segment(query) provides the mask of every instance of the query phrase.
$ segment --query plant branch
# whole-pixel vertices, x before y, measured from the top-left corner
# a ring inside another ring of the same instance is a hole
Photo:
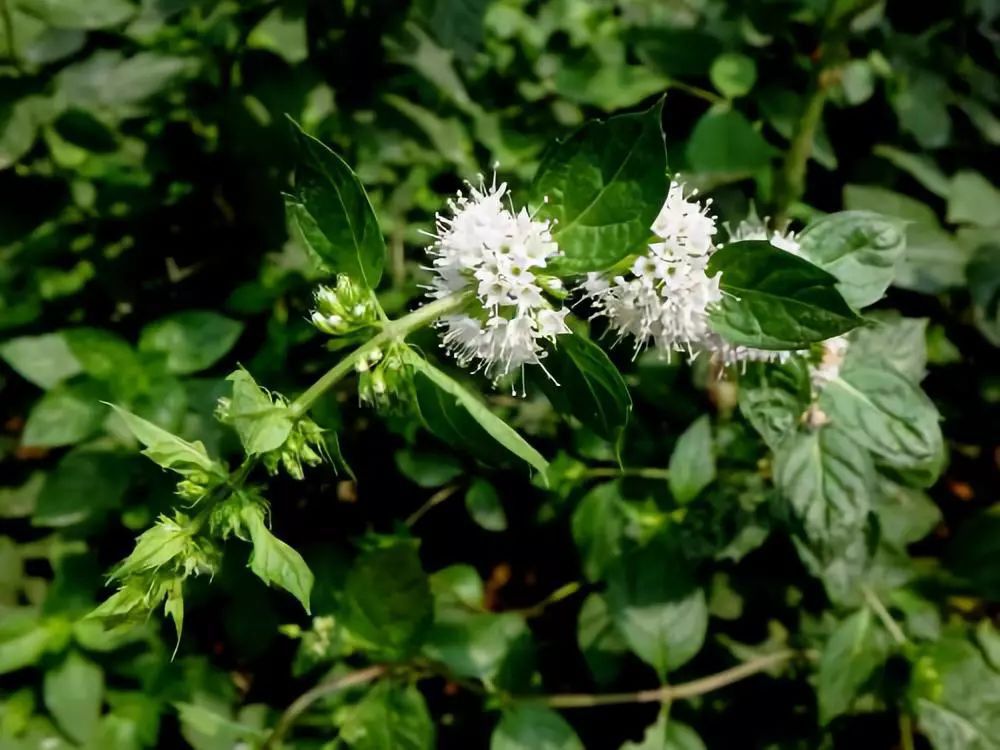
[[[274,729],[262,745],[262,750],[276,750],[280,745],[282,740],[303,713],[309,709],[315,702],[326,696],[379,679],[387,673],[388,669],[387,665],[374,665],[318,684],[301,695],[287,707],[280,717]]]
[[[526,618],[531,618],[540,616],[544,611],[548,607],[572,596],[579,592],[584,586],[583,582],[573,581],[562,586],[554,591],[543,599],[532,606],[520,609],[508,610],[506,611],[521,615]]]
[[[440,317],[461,307],[467,300],[466,294],[458,294],[438,299],[398,319],[386,323],[380,332],[356,349],[326,372],[311,386],[290,404],[289,408],[294,417],[301,416],[313,405],[315,401],[340,380],[352,372],[360,359],[390,342],[402,340],[411,333],[430,324]]]
[[[804,195],[808,161],[812,153],[816,132],[820,124],[827,97],[827,88],[822,71],[818,76],[814,88],[807,101],[802,114],[796,126],[780,172],[777,176],[774,204],[774,222],[776,228],[781,229],[787,223],[789,208]]]
[[[407,527],[411,527],[417,523],[423,516],[439,504],[445,501],[457,492],[460,487],[456,483],[442,488],[433,494],[430,498],[408,517],[404,522]]]
[[[666,480],[670,474],[667,469],[652,467],[625,468],[605,467],[597,467],[588,469],[583,474],[583,478],[608,478],[633,477],[649,479]]]
[[[718,673],[677,685],[664,685],[657,688],[632,692],[600,694],[559,694],[544,696],[523,696],[516,699],[527,702],[538,702],[553,708],[568,709],[636,703],[668,703],[678,700],[688,699],[709,693],[735,683],[780,664],[803,654],[793,650],[784,650],[753,659]]]
[[[899,718],[900,744],[901,750],[915,750],[915,743],[913,721],[909,714],[905,713],[900,713]]]

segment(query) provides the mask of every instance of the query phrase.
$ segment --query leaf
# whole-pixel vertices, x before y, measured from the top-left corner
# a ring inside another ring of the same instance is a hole
[[[423,646],[422,653],[447,667],[454,676],[482,680],[508,688],[522,685],[528,681],[520,678],[518,673],[530,670],[533,652],[531,634],[522,617],[512,613],[491,613],[466,611],[460,614],[453,613],[442,617],[438,614]]]
[[[979,247],[974,253],[967,268],[968,289],[972,300],[976,324],[981,333],[995,346],[1000,346],[1000,244],[990,244]]]
[[[594,593],[587,596],[580,610],[577,625],[577,643],[597,683],[603,685],[612,682],[619,673],[623,654],[628,652],[628,645],[615,627],[606,599],[602,595]]]
[[[734,110],[718,112],[710,110],[696,124],[687,144],[686,155],[692,171],[708,175],[715,174],[738,178],[752,174],[767,167],[776,151],[761,135],[742,114]]]
[[[811,403],[811,389],[807,365],[804,358],[794,357],[784,364],[751,363],[740,377],[739,405],[741,413],[746,417],[771,449],[775,450],[790,435],[795,432],[803,415]]]
[[[90,436],[100,428],[107,414],[101,402],[103,392],[92,380],[56,386],[35,403],[30,412],[21,439],[23,445],[33,447],[59,447],[79,442]]]
[[[621,553],[627,518],[619,482],[609,482],[597,486],[589,491],[578,504],[572,515],[571,524],[572,535],[580,555],[584,573],[590,581],[603,578],[608,567]]]
[[[704,415],[692,423],[680,437],[670,458],[668,474],[668,483],[675,501],[683,505],[692,501],[710,484],[715,480],[716,474],[715,452],[709,415]]]
[[[89,0],[83,4],[76,0],[16,0],[16,6],[24,12],[38,18],[53,27],[61,28],[100,29],[119,25],[130,19],[137,11],[137,7],[128,0]]]
[[[866,318],[870,325],[855,330],[850,337],[850,343],[844,359],[844,368],[849,369],[856,366],[884,364],[902,375],[916,385],[926,376],[927,354],[926,342],[928,318],[908,318],[884,314],[877,317]]]
[[[875,497],[874,509],[878,517],[882,540],[887,544],[903,548],[922,539],[934,529],[942,519],[942,514],[937,504],[925,492],[895,483],[887,479],[880,479]]]
[[[465,471],[460,461],[448,454],[402,449],[394,454],[395,463],[400,472],[411,481],[423,488],[435,488],[445,485],[461,476]]]
[[[223,466],[209,457],[201,441],[188,442],[166,431],[152,423],[117,406],[110,405],[122,419],[129,430],[144,447],[142,453],[160,466],[183,474],[197,468],[220,477],[226,477],[228,473]]]
[[[347,577],[344,591],[342,621],[351,634],[382,658],[400,660],[412,655],[421,645],[431,624],[433,616],[433,603],[428,579],[423,570],[415,547],[409,543],[399,543],[365,552],[356,560]]]
[[[253,545],[249,566],[254,573],[266,583],[276,585],[286,590],[298,599],[307,613],[310,613],[310,597],[314,581],[314,576],[299,553],[291,547],[274,536],[268,529],[264,519],[264,512],[260,505],[244,505],[241,516],[250,534]]]
[[[698,734],[690,727],[670,718],[667,711],[663,709],[658,716],[657,721],[648,727],[641,742],[627,742],[621,746],[621,750],[706,750],[705,746]]]
[[[139,349],[145,352],[157,352],[165,355],[167,370],[179,374],[189,374],[206,369],[222,358],[235,344],[243,329],[243,324],[214,312],[206,310],[187,310],[164,318],[147,325],[140,334]]]
[[[770,242],[751,240],[727,244],[712,255],[707,271],[710,276],[721,272],[720,287],[723,293],[721,303],[710,311],[710,322],[714,330],[732,343],[767,349],[797,349],[844,333],[860,325],[862,320],[847,304],[837,290],[836,277],[804,260],[773,246]]]
[[[11,339],[0,344],[0,356],[10,367],[27,380],[46,390],[83,371],[81,365],[62,333],[51,333],[37,336],[27,336]]]
[[[553,236],[564,255],[549,266],[553,273],[569,275],[605,269],[630,254],[643,249],[650,236],[650,228],[666,195],[666,153],[660,125],[662,102],[644,112],[613,117],[605,121],[592,121],[564,140],[555,142],[544,155],[536,173],[531,189],[532,202],[538,209],[538,217],[556,222],[552,227]]]
[[[54,79],[60,96],[67,104],[114,120],[144,115],[152,105],[151,100],[181,78],[184,74],[194,70],[194,58],[168,55],[150,51],[139,52],[127,58],[119,51],[99,50],[81,61],[63,68]]]
[[[0,676],[37,664],[46,652],[55,652],[65,648],[70,633],[56,624],[38,620],[36,610],[10,608],[5,613],[4,618],[0,623]]]
[[[932,475],[927,478],[927,484],[932,483],[940,469],[943,441],[937,409],[927,396],[916,386],[895,370],[859,365],[842,368],[840,376],[826,385],[819,398],[819,406],[851,441],[872,451],[884,463],[897,469],[930,470]]]
[[[610,360],[605,352],[588,338],[575,332],[560,337],[557,345],[551,348],[543,363],[548,375],[535,377],[535,381],[557,412],[565,416],[573,416],[600,436],[614,443],[620,440],[631,414],[632,403],[628,388],[618,369]]]
[[[283,404],[275,403],[270,395],[257,385],[250,373],[241,368],[228,376],[227,380],[232,382],[232,394],[228,414],[229,420],[235,428],[247,455],[258,455],[276,450],[285,444],[294,426],[294,420],[288,409]]]
[[[930,192],[945,199],[950,191],[950,183],[948,178],[939,168],[932,157],[926,155],[909,153],[889,145],[881,144],[872,149],[875,154],[887,160],[899,169],[911,176]]]
[[[34,471],[20,486],[0,487],[0,518],[10,519],[15,518],[25,518],[31,516],[34,512],[39,495],[46,482],[46,474],[41,471]]]
[[[869,454],[835,422],[815,430],[800,432],[781,445],[775,453],[775,482],[809,541],[821,551],[821,557],[836,553],[858,536],[865,525],[871,508],[874,489],[874,468]]]
[[[0,102],[0,170],[5,170],[15,165],[30,152],[35,143],[38,132],[38,119],[35,113],[37,100],[31,96],[14,102]],[[4,30],[0,30],[0,39],[6,42]],[[5,49],[9,48],[9,43],[4,45]]]
[[[250,32],[246,42],[249,47],[268,50],[278,55],[290,64],[300,63],[308,57],[308,43],[305,19],[302,15],[295,16],[289,9],[278,7],[268,13]]]
[[[984,660],[982,652],[966,639],[953,633],[926,645],[915,654],[909,699],[915,703],[919,730],[926,736],[934,750],[997,750],[1000,733],[1000,674]]]
[[[847,304],[854,308],[864,307],[880,300],[893,280],[895,266],[905,251],[905,238],[903,222],[869,211],[846,211],[828,215],[809,225],[798,237],[802,257],[835,276],[840,281],[837,287]]]
[[[559,714],[544,706],[522,705],[505,711],[490,740],[490,750],[585,750],[583,745],[572,728]]]
[[[495,461],[507,451],[544,475],[548,467],[547,461],[512,428],[493,414],[486,405],[450,377],[419,356],[413,355],[406,360],[415,372],[414,384],[420,413],[429,430],[447,443],[470,451],[488,460]]]
[[[669,541],[659,537],[646,546],[618,559],[608,573],[607,603],[617,628],[634,654],[655,669],[660,679],[665,679],[668,672],[681,666],[695,656],[701,648],[707,631],[708,609],[704,592],[697,584],[687,563]]]
[[[38,526],[59,528],[69,526],[103,514],[120,506],[129,484],[130,466],[127,457],[110,452],[87,450],[75,450],[64,456],[55,470],[47,478],[38,498],[33,524]]]
[[[947,222],[958,224],[967,223],[985,227],[994,227],[1000,225],[1000,191],[980,173],[963,169],[953,175],[948,197]]]
[[[822,652],[820,660],[817,691],[821,724],[827,724],[834,718],[848,711],[875,670],[883,664],[888,656],[888,644],[884,634],[875,623],[870,609],[864,608],[854,613],[838,624],[831,634]]]
[[[294,195],[302,209],[311,217],[309,232],[303,231],[307,243],[317,229],[323,240],[310,246],[336,273],[344,273],[370,289],[375,289],[381,279],[385,256],[385,243],[374,211],[360,180],[345,162],[322,143],[305,132],[294,123],[294,137],[299,150]],[[292,216],[299,216],[301,212],[297,211]]]
[[[752,88],[757,78],[757,69],[753,59],[740,53],[729,52],[721,55],[714,60],[709,72],[712,83],[720,93],[728,99],[736,98],[747,94]]]
[[[415,686],[385,681],[374,686],[357,704],[347,711],[340,728],[341,738],[354,750],[432,750],[435,746],[435,727],[422,694]]]
[[[45,673],[43,692],[46,707],[63,731],[76,742],[85,743],[97,729],[103,701],[104,683],[103,672],[99,666],[82,656],[79,652],[71,650],[59,666]]]
[[[465,505],[471,517],[483,529],[496,532],[504,531],[507,527],[507,517],[496,490],[492,484],[480,478],[475,478],[469,487],[465,496]]]

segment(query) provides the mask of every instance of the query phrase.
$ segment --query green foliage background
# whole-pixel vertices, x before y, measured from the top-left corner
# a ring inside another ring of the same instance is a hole
[[[405,663],[394,676],[322,700],[285,743],[292,748],[881,748],[1000,748],[1000,507],[997,503],[1000,400],[1000,192],[998,188],[1000,7],[988,0],[933,4],[831,0],[378,0],[0,0],[0,462],[0,749],[257,747],[291,700],[324,678],[370,664]],[[211,416],[237,362],[273,391],[297,395],[334,362],[307,318],[319,272],[284,216],[296,144],[286,114],[345,158],[371,196],[388,249],[378,298],[391,316],[417,301],[427,231],[445,198],[495,161],[522,201],[547,145],[595,116],[646,109],[663,95],[669,169],[712,196],[721,216],[740,217],[755,208],[799,227],[837,209],[868,210],[905,223],[906,246],[874,328],[858,332],[843,382],[825,391],[820,405],[849,431],[806,432],[767,421],[798,399],[795,366],[719,380],[707,369],[612,349],[635,403],[620,446],[605,439],[622,425],[560,421],[560,391],[536,383],[523,400],[487,390],[490,406],[552,460],[549,487],[517,466],[492,468],[444,444],[407,416],[376,420],[347,382],[315,405],[313,418],[336,435],[351,473],[325,466],[269,486],[273,532],[303,554],[316,581],[292,587],[312,616],[283,591],[270,591],[247,565],[246,545],[230,543],[220,574],[189,587],[180,644],[161,612],[131,628],[107,630],[86,615],[109,596],[105,576],[155,519],[176,505],[173,478],[142,456],[104,402],[113,402],[226,458],[241,453],[236,435]],[[600,694],[677,684],[790,649],[799,655],[736,685],[668,707],[633,702],[557,713],[535,702],[511,704],[464,689],[468,680],[514,694]],[[874,517],[875,552],[839,543]],[[875,412],[859,407],[857,393],[891,394]],[[942,414],[946,456],[936,454],[934,406]]]

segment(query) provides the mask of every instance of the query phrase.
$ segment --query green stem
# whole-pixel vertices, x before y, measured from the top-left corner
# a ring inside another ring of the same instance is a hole
[[[588,469],[583,474],[583,478],[609,478],[632,477],[660,480],[666,480],[669,476],[669,472],[667,469],[652,467],[621,468],[609,467],[597,467]]]
[[[0,0],[0,21],[2,21],[6,41],[7,51],[9,59],[16,69],[21,70],[20,60],[17,55],[16,48],[15,34],[12,16],[8,0]]]
[[[566,599],[576,594],[583,588],[584,584],[578,581],[573,581],[562,586],[537,603],[529,607],[521,609],[507,610],[527,618],[531,618],[540,616],[546,608]]]
[[[901,750],[915,750],[915,742],[913,722],[909,714],[905,713],[900,713],[899,718],[900,744]]]
[[[718,94],[703,88],[689,84],[679,80],[671,79],[667,85],[667,88],[674,88],[713,104],[725,103],[726,99]]]
[[[262,745],[262,750],[273,750],[279,747],[282,740],[298,719],[313,703],[322,698],[343,690],[371,682],[385,675],[389,668],[384,665],[375,665],[320,683],[301,695],[283,712],[274,729]]]
[[[457,492],[460,488],[459,484],[454,484],[444,487],[436,492],[423,504],[404,521],[406,527],[411,527],[417,523],[423,516],[435,507],[449,498]]]
[[[820,124],[827,97],[827,88],[822,82],[823,75],[820,73],[793,134],[775,189],[774,209],[774,222],[776,227],[780,229],[787,223],[789,208],[804,196],[808,161],[812,153],[816,132]]]
[[[868,586],[863,587],[863,595],[868,605],[880,620],[895,642],[899,645],[905,644],[908,640],[905,634],[891,615],[878,597]]]
[[[331,368],[311,386],[290,404],[289,409],[295,417],[303,415],[313,405],[315,401],[340,380],[352,372],[360,359],[391,342],[403,340],[409,334],[430,324],[443,315],[456,310],[466,303],[468,295],[460,294],[438,299],[396,320],[386,323],[381,331]]]
[[[715,674],[676,685],[666,685],[651,689],[632,692],[599,694],[560,694],[544,696],[524,696],[515,699],[520,701],[541,703],[553,708],[565,709],[638,703],[670,703],[676,700],[689,699],[715,691],[790,660],[802,654],[792,650],[785,650],[756,658]]]

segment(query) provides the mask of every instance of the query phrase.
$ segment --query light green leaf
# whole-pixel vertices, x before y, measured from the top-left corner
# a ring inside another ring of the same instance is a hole
[[[0,518],[24,518],[32,515],[35,509],[39,495],[46,482],[46,474],[41,471],[34,471],[20,486],[0,487]]]
[[[745,95],[752,89],[757,77],[757,69],[753,59],[740,53],[729,52],[721,55],[714,60],[709,72],[712,83],[721,94],[729,99],[735,98]]]
[[[587,596],[580,610],[577,625],[577,643],[597,683],[602,685],[611,682],[619,673],[623,655],[628,652],[628,644],[615,627],[606,599],[602,595],[594,593]]]
[[[950,190],[950,182],[948,178],[939,168],[932,157],[922,154],[909,153],[889,145],[879,144],[873,150],[875,154],[887,160],[899,169],[911,176],[931,193],[946,199]]]
[[[324,260],[334,272],[344,273],[370,289],[375,289],[381,279],[385,257],[385,243],[374,211],[360,180],[345,162],[322,143],[294,125],[294,136],[299,151],[294,196],[301,209],[292,214],[298,219],[303,211],[312,218],[303,234],[307,241],[318,231],[323,240],[311,244],[312,251]]]
[[[895,267],[905,249],[904,225],[901,221],[868,211],[846,211],[828,215],[809,225],[798,237],[802,257],[835,276],[839,281],[838,288],[847,304],[858,309],[880,300],[893,279]]]
[[[706,750],[703,742],[696,732],[689,726],[669,718],[666,710],[661,710],[656,722],[648,727],[641,742],[627,742],[621,746],[621,750]]]
[[[491,737],[490,750],[585,750],[583,745],[570,725],[557,713],[543,706],[521,705],[505,712]]]
[[[967,223],[985,227],[994,227],[1000,225],[1000,191],[979,172],[964,170],[953,175],[948,198],[947,221],[956,224]]]
[[[92,381],[58,385],[43,395],[32,407],[21,439],[23,445],[34,447],[59,447],[82,441],[97,431],[105,419],[106,411],[101,402],[103,391]]]
[[[522,617],[512,613],[480,613],[467,610],[461,614],[453,612],[442,617],[439,612],[422,648],[422,654],[447,666],[451,673],[459,677],[486,680],[506,686],[525,682],[517,673],[530,671],[532,648],[531,634]],[[527,671],[520,662],[529,666]]]
[[[143,51],[126,58],[120,51],[98,50],[81,61],[63,68],[56,77],[55,81],[61,100],[68,104],[115,119],[139,116],[147,112],[150,106],[149,101],[196,66],[194,58],[166,55],[151,51]]]
[[[931,470],[933,475],[928,478],[928,484],[935,478],[941,459],[943,442],[938,413],[933,403],[920,389],[895,370],[860,365],[842,368],[840,376],[826,385],[819,398],[819,406],[851,441],[872,451],[883,463],[898,469]]]
[[[900,373],[914,384],[919,383],[926,374],[927,356],[926,342],[928,318],[905,318],[892,314],[882,314],[867,319],[870,325],[855,330],[850,336],[850,344],[845,355],[844,366],[849,369],[855,366],[872,365],[881,362]]]
[[[874,671],[884,663],[888,655],[888,644],[885,633],[877,626],[869,609],[865,608],[854,613],[838,624],[828,639],[821,655],[817,690],[821,723],[827,724],[834,718],[847,712]]]
[[[111,406],[122,419],[129,430],[144,447],[143,454],[162,467],[185,473],[197,468],[220,477],[228,476],[223,466],[209,457],[201,441],[188,442],[166,431],[152,423],[117,406]]]
[[[866,523],[874,490],[874,469],[870,455],[835,422],[815,430],[800,432],[781,445],[775,455],[775,481],[808,539],[819,550],[833,554],[858,536]]]
[[[414,383],[420,412],[429,429],[440,438],[451,445],[469,450],[486,460],[502,459],[507,452],[522,460],[544,475],[548,467],[547,461],[512,428],[493,414],[485,404],[450,377],[419,356],[413,354],[407,362],[415,371]]]
[[[650,228],[666,195],[666,154],[660,124],[662,105],[658,104],[645,112],[614,117],[607,120],[590,122],[563,141],[557,141],[544,155],[531,188],[532,203],[538,207],[538,217],[555,221],[552,231],[564,255],[551,265],[553,272],[569,275],[600,270],[643,248],[650,237]]]
[[[300,601],[306,612],[310,612],[310,597],[314,581],[314,576],[299,553],[291,547],[274,536],[267,527],[264,517],[264,510],[258,505],[244,505],[241,516],[250,534],[253,545],[249,566],[254,573],[266,583],[277,585],[292,594]]]
[[[34,609],[25,608],[21,609],[8,608],[0,622],[0,675],[5,674],[37,664],[46,652],[57,651],[65,646],[69,636],[69,627],[57,620],[39,621],[37,613]]]
[[[422,568],[415,546],[410,543],[401,542],[393,545],[364,552],[355,562],[347,577],[343,598],[343,623],[353,636],[382,658],[397,660],[410,656],[419,648],[427,633],[433,617],[433,603],[428,578]]]
[[[6,363],[23,377],[38,386],[47,390],[82,371],[81,363],[71,349],[62,333],[51,333],[37,336],[27,336],[11,339],[0,344],[0,356]]]
[[[615,443],[620,440],[631,414],[632,403],[628,388],[618,369],[610,360],[605,352],[588,338],[576,332],[559,337],[558,344],[550,349],[544,360],[547,375],[540,375],[534,379],[556,410],[562,415],[575,417],[601,437]]]
[[[432,750],[435,746],[435,727],[423,697],[419,690],[413,685],[403,685],[385,680],[372,688],[360,702],[347,711],[340,727],[341,738],[354,750]]]
[[[680,437],[670,458],[668,476],[668,483],[675,500],[680,504],[687,504],[693,500],[710,484],[715,480],[716,474],[715,451],[710,420],[707,415],[703,415],[689,426]]]
[[[77,0],[14,0],[14,4],[19,10],[43,20],[52,27],[74,29],[101,29],[122,24],[131,18],[137,11],[137,6],[127,0],[88,0],[82,3]]]
[[[104,683],[103,672],[100,667],[73,649],[59,666],[45,673],[43,692],[46,707],[63,731],[76,742],[85,743],[97,729],[103,701]]]
[[[654,668],[661,679],[665,679],[669,671],[680,667],[696,655],[701,648],[707,631],[708,609],[704,592],[697,584],[688,564],[669,541],[657,538],[653,542],[618,559],[609,571],[606,598],[616,626],[633,652],[641,659]]]
[[[283,404],[275,403],[270,395],[257,385],[251,374],[242,368],[230,374],[227,378],[233,385],[228,415],[229,419],[236,431],[245,450],[248,455],[259,455],[280,448],[287,440],[294,426],[294,421],[288,409]]]
[[[767,241],[750,240],[727,244],[712,255],[707,271],[710,276],[721,272],[720,286],[723,293],[722,302],[709,312],[712,329],[732,343],[767,349],[797,349],[844,333],[860,325],[862,320],[847,304],[838,291],[836,277],[805,260],[777,248]]]
[[[173,373],[188,374],[206,369],[223,357],[235,344],[243,329],[243,324],[214,312],[206,310],[190,310],[174,314],[146,326],[141,332],[139,344],[140,351],[161,353],[165,356],[168,370]]]
[[[18,101],[0,103],[0,170],[5,170],[13,166],[30,152],[36,140],[38,129],[35,100],[32,96]],[[0,30],[0,40],[6,42],[4,30]],[[24,18],[19,15],[14,18]]]
[[[750,364],[740,378],[739,406],[742,413],[760,434],[771,449],[776,450],[783,441],[796,430],[811,401],[811,390],[807,366],[804,358],[796,357],[783,364],[768,364],[758,363]]]
[[[479,526],[489,531],[499,532],[507,529],[507,517],[502,504],[496,490],[492,484],[480,478],[476,478],[469,487],[465,496],[465,505],[470,515]]]
[[[740,112],[733,110],[726,110],[721,112],[709,111],[696,124],[687,145],[686,154],[691,170],[699,174],[724,176],[728,178],[741,179],[767,167],[776,151]]]
[[[304,61],[308,56],[308,44],[305,17],[301,15],[293,15],[292,11],[281,7],[276,7],[261,20],[251,31],[246,41],[249,47],[269,50],[282,57],[291,65]]]

